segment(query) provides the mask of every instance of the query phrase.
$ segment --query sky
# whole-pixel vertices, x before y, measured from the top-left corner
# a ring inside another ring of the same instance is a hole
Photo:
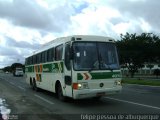
[[[160,21],[159,23],[160,14],[159,10],[160,6],[160,0],[0,0],[0,68],[7,66],[9,66],[13,63],[18,62],[24,64],[25,58],[39,48],[44,44],[58,37],[62,37],[72,35],[99,35],[111,37],[116,40],[120,40],[120,34],[124,34],[127,32],[140,34],[144,32],[151,32],[155,34],[160,34]]]

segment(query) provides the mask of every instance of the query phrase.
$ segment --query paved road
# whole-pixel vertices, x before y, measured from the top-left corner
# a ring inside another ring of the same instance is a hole
[[[135,116],[129,116],[129,114],[145,114],[149,115],[154,114],[153,118],[154,117],[160,117],[155,115],[160,113],[160,88],[128,85],[123,85],[123,89],[121,93],[117,95],[111,96],[107,96],[98,101],[92,100],[94,99],[74,100],[70,99],[66,102],[61,102],[56,98],[55,94],[42,90],[39,92],[32,91],[32,89],[26,83],[24,77],[13,77],[12,74],[8,74],[0,73],[0,98],[5,100],[6,108],[11,110],[10,117],[21,120],[21,119],[26,120],[34,119],[35,120],[59,120],[82,119],[86,120],[93,119],[91,120],[98,119],[107,119],[110,117],[118,119],[119,114],[124,114],[128,117],[137,117]],[[114,117],[113,114],[117,114]]]

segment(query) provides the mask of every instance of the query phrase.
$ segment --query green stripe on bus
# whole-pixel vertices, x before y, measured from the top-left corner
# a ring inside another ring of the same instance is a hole
[[[25,68],[25,72],[34,72],[34,66],[28,66],[26,67]]]
[[[100,72],[96,73],[88,73],[90,74],[92,78],[91,77],[92,80],[103,79],[117,78],[120,78],[121,77],[121,73],[119,72]],[[83,80],[83,76],[81,75],[84,73],[78,73],[77,76],[78,81],[79,80]]]
[[[46,72],[52,72],[52,64],[43,64],[43,70],[41,71]]]
[[[47,73],[63,73],[64,71],[64,67],[63,62],[58,62],[54,63],[42,64],[43,68],[42,66],[42,72]],[[26,72],[34,72],[34,66],[38,66],[38,72],[40,72],[40,65],[36,65],[32,66],[26,66],[25,69]]]
[[[52,66],[52,72],[55,73],[63,73],[64,69],[63,71],[63,62],[56,62],[58,63],[53,63]]]

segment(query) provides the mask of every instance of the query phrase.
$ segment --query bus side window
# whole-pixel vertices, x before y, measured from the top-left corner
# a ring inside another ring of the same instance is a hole
[[[55,50],[56,55],[55,58],[56,56],[55,60],[58,60],[56,61],[61,60],[62,60],[63,47],[63,45],[60,45],[56,47]]]
[[[44,52],[45,56],[44,55],[45,58],[45,62],[47,62],[47,51]]]
[[[33,58],[33,64],[36,64],[36,55],[34,55]]]
[[[55,53],[54,48],[51,48],[51,60],[54,61],[55,57]]]
[[[47,62],[49,62],[49,50],[47,50]]]
[[[65,64],[67,69],[70,70],[71,69],[70,58],[71,58],[70,53],[70,44],[68,43],[66,43],[65,48]]]
[[[38,55],[37,54],[35,55],[36,59],[35,57],[36,61],[36,64],[38,64]]]
[[[25,58],[25,65],[28,65],[28,58]]]
[[[41,63],[41,53],[39,53],[38,56],[38,64]]]
[[[32,57],[29,57],[29,65],[33,64],[32,63]]]
[[[33,55],[31,58],[31,64],[33,64]]]
[[[54,48],[50,48],[52,49],[47,50],[47,61],[50,62],[54,60]]]
[[[45,52],[40,53],[43,55],[41,55],[42,59],[42,63],[45,63]]]

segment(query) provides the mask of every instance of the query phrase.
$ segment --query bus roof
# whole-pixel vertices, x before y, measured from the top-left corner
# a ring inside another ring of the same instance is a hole
[[[70,38],[75,38],[75,41],[80,41],[78,40],[87,41],[103,41],[108,42],[112,41],[113,43],[114,39],[110,37],[101,36],[91,35],[74,35],[70,36],[57,38],[45,44],[44,45],[44,46],[54,43],[55,46],[57,42],[57,44],[62,43],[60,44],[73,40]]]
[[[35,54],[37,54],[43,51],[47,50],[51,48],[62,44],[70,41],[92,41],[107,42],[114,42],[114,39],[110,37],[101,36],[91,35],[71,35],[73,36],[60,37],[53,40],[43,45],[42,46],[39,50],[35,51],[32,55],[29,56],[31,56]]]

